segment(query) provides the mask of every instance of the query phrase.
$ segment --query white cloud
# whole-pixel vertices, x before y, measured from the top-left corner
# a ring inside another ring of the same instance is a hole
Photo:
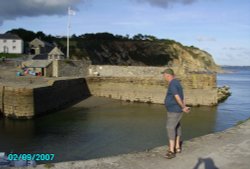
[[[212,37],[200,36],[195,39],[199,42],[215,42],[216,40],[216,39]]]
[[[248,50],[246,48],[242,47],[225,47],[222,49],[227,50],[235,51],[239,51]]]
[[[198,0],[134,0],[137,1],[139,3],[149,3],[151,5],[159,7],[164,7],[162,8],[168,7],[168,6],[176,3],[189,4],[193,3],[194,2]]]
[[[250,49],[245,47],[229,47],[231,46],[227,47],[222,48],[222,49],[217,58],[219,64],[224,65],[238,65],[245,66],[250,65]]]
[[[139,27],[144,26],[148,26],[153,24],[150,22],[133,22],[127,21],[129,22],[124,21],[126,22],[115,22],[111,24],[115,25],[128,26],[141,26]]]

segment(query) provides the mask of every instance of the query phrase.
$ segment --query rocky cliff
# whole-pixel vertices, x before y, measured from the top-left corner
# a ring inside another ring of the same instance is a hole
[[[151,35],[144,35],[140,34],[136,35],[132,38],[129,38],[129,36],[115,35],[105,32],[100,33],[88,33],[77,36],[73,34],[70,40],[70,54],[72,58],[83,59],[89,60],[96,65],[117,65],[150,66],[163,66],[167,65],[180,67],[192,72],[201,71],[221,71],[220,67],[216,65],[210,54],[195,47],[187,47],[179,43],[172,40],[162,39],[158,39]],[[66,53],[66,37],[54,37],[50,35],[46,35],[40,31],[36,33],[34,32],[23,29],[14,29],[6,32],[16,34],[22,38],[25,42],[29,42],[35,38],[40,38],[44,41],[55,43]]]
[[[78,50],[83,51],[81,52],[85,55],[81,57],[91,60],[92,64],[105,65],[122,65],[145,66],[176,66],[181,67],[186,70],[193,72],[202,71],[202,72],[207,71],[217,72],[221,70],[219,66],[215,62],[210,54],[197,48],[192,46],[190,47],[184,46],[177,42],[169,40],[156,40],[152,41],[148,40],[128,40],[126,41],[80,41],[76,42]],[[79,59],[79,53],[75,54]]]

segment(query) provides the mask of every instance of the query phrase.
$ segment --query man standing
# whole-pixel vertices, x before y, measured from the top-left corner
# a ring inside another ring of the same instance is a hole
[[[184,100],[184,96],[182,87],[180,83],[176,78],[175,80],[174,71],[171,69],[165,69],[162,73],[164,77],[165,80],[168,81],[168,88],[164,103],[167,110],[167,115],[168,115],[166,128],[167,128],[168,135],[169,141],[169,148],[166,155],[164,156],[168,159],[170,159],[175,157],[175,153],[180,153],[181,151],[181,126],[180,121],[184,112],[187,113],[190,111],[190,107],[186,107]]]

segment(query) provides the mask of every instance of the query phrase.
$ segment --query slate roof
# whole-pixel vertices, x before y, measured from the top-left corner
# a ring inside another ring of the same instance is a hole
[[[42,40],[38,38],[33,39],[31,42],[28,43],[31,44],[36,41],[38,41],[44,44],[45,46],[54,47],[54,45],[48,42]]]
[[[49,55],[64,55],[64,53],[57,47],[55,47],[55,49],[54,47],[52,51],[51,49],[51,53],[50,51]]]
[[[6,34],[0,34],[0,39],[12,39],[21,40],[21,38],[17,35],[9,33],[4,33]]]
[[[33,68],[45,68],[53,61],[47,60],[32,60],[31,64],[27,66],[26,64],[26,67]]]
[[[48,58],[48,54],[39,54],[37,55],[36,55],[31,59],[36,60],[47,60]]]

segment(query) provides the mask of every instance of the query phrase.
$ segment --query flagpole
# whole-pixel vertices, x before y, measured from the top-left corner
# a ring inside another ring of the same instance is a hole
[[[70,30],[70,7],[68,7],[68,17],[67,30],[67,59],[69,59],[69,38],[70,34],[69,36]]]

